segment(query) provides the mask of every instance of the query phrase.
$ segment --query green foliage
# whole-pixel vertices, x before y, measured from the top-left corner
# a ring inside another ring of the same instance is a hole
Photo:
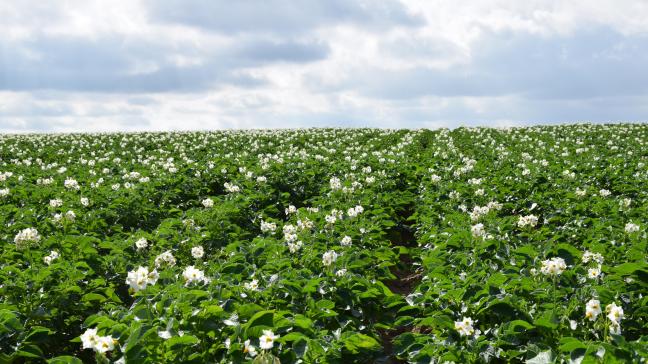
[[[516,129],[396,130],[354,129],[70,135],[8,135],[0,137],[0,245],[0,363],[46,362],[59,364],[89,362],[170,363],[238,362],[273,363],[433,362],[637,362],[648,356],[648,240],[646,234],[648,210],[648,128],[644,125],[584,125]],[[109,338],[104,354],[83,346],[93,329],[100,338]],[[605,310],[612,303],[623,309],[619,332],[614,330]],[[559,275],[544,275],[542,262],[561,258],[566,265]],[[587,301],[599,300],[602,311],[593,321],[585,317]],[[143,279],[130,279],[142,268],[149,274]],[[39,238],[29,238],[28,228],[36,228]],[[599,253],[601,261],[586,258]]]

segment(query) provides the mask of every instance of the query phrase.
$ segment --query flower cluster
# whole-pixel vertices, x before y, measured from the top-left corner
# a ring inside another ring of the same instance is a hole
[[[323,254],[322,261],[323,265],[325,266],[329,266],[334,263],[337,259],[338,258],[338,254],[334,251],[333,250],[329,250]]]
[[[109,335],[107,336],[101,336],[97,335],[97,329],[87,329],[80,337],[82,344],[83,349],[93,349],[95,352],[102,353],[113,350],[117,341]]]
[[[174,256],[172,255],[171,251],[166,251],[158,255],[155,259],[155,263],[156,267],[159,267],[163,265],[173,266],[176,264],[176,260]]]
[[[616,305],[615,303],[611,303],[606,306],[606,310],[607,316],[610,322],[609,326],[611,334],[621,335],[621,327],[620,325],[621,321],[624,317],[624,311],[621,307]]]
[[[149,271],[149,269],[145,267],[140,266],[135,270],[129,271],[126,279],[126,282],[133,291],[137,292],[144,289],[150,285],[154,285],[157,281],[159,277],[157,270]]]
[[[60,254],[56,251],[52,250],[49,255],[44,257],[43,260],[45,264],[50,265],[54,260],[59,258]]]
[[[201,282],[205,283],[209,283],[210,280],[206,277],[203,271],[198,269],[193,266],[188,266],[183,271],[182,275],[185,281],[185,286],[190,286],[188,285],[196,284]]]
[[[534,227],[537,225],[538,221],[538,217],[534,215],[530,215],[526,216],[520,216],[517,224],[519,228],[530,227]]]
[[[468,317],[464,317],[459,321],[455,321],[454,325],[456,330],[458,331],[461,336],[471,336],[475,334],[475,328],[474,330],[473,323],[474,323],[472,319]]]
[[[541,268],[541,273],[552,276],[556,276],[561,274],[565,271],[567,267],[565,262],[563,258],[555,257],[548,260],[543,261]]]
[[[41,238],[37,229],[33,228],[27,228],[20,231],[14,238],[14,242],[17,250],[22,250],[36,245],[40,242]]]

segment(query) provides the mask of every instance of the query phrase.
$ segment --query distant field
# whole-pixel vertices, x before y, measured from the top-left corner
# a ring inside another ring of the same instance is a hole
[[[645,362],[648,355],[648,124],[594,125],[584,124],[506,129],[407,130],[325,129],[119,134],[3,135],[0,145],[0,363],[46,362],[55,363],[211,363],[215,362],[296,363],[565,362],[582,363]]]

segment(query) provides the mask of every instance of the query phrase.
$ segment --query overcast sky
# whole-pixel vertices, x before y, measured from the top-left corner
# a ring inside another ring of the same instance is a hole
[[[0,2],[0,132],[68,131],[165,130],[331,126],[420,127],[454,127],[464,125],[502,126],[585,121],[647,121],[648,113],[648,1],[642,0],[498,0],[469,1],[393,0],[259,0],[118,0],[102,1],[80,0],[5,0]]]

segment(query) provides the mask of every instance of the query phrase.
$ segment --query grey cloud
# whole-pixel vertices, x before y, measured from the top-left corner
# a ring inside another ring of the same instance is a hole
[[[12,43],[0,41],[0,90],[46,90],[137,93],[146,92],[196,92],[228,85],[251,88],[265,84],[264,80],[245,74],[245,69],[275,62],[305,63],[325,58],[329,50],[327,44],[319,42],[295,41],[276,41],[240,38],[232,47],[207,51],[201,51],[190,46],[146,42],[136,39],[125,39],[113,36],[96,40],[77,38],[56,38],[42,37],[24,43]],[[203,64],[181,67],[168,60],[174,54],[199,57],[205,60]],[[145,63],[157,66],[146,72],[132,72],[134,65]]]
[[[491,33],[475,45],[471,62],[466,65],[455,66],[445,70],[416,67],[400,71],[373,69],[358,73],[357,77],[337,86],[341,89],[355,89],[370,97],[386,99],[406,99],[432,95],[450,97],[519,95],[534,99],[575,99],[627,95],[639,95],[648,93],[648,73],[645,66],[648,62],[648,36],[624,36],[609,29],[600,28],[581,32],[565,38],[553,38],[530,35]],[[311,85],[317,89],[318,83],[311,81]]]
[[[260,61],[268,61],[305,62],[314,61],[326,58],[330,50],[327,44],[314,42],[310,43],[298,42],[278,42],[254,40],[243,44],[236,50],[237,56],[247,60]]]
[[[324,1],[312,0],[296,1],[282,0],[252,1],[248,0],[235,1],[220,0],[160,0],[148,2],[148,8],[152,19],[163,22],[178,23],[225,33],[258,32],[287,33],[303,32],[322,26],[336,24],[349,24],[376,29],[398,25],[405,26],[420,26],[425,22],[421,16],[408,13],[403,4],[395,0],[387,0],[376,2],[366,2],[351,0],[328,0]]]

